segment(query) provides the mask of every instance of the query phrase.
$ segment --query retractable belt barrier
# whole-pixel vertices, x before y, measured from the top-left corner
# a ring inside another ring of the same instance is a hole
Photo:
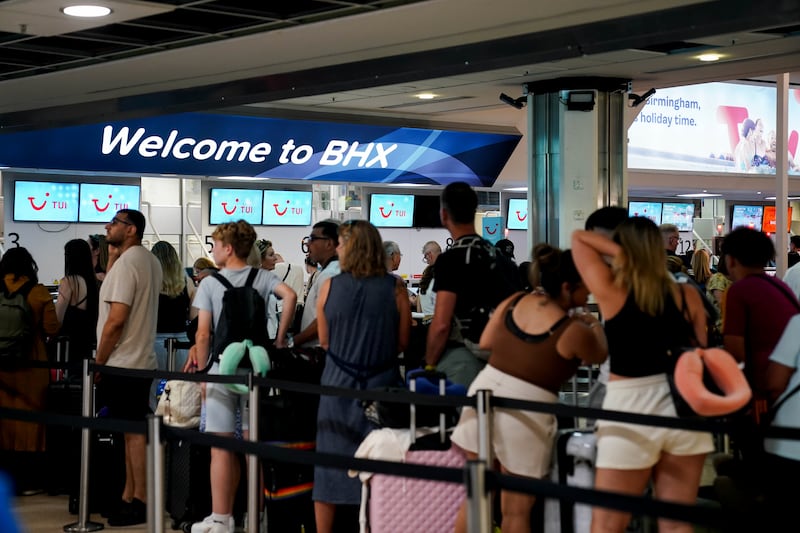
[[[169,427],[158,421],[156,435],[151,435],[153,423],[123,421],[0,408],[0,417],[50,425],[64,425],[94,430],[149,434],[148,461],[163,460],[163,455],[150,450],[155,446],[163,446],[163,441],[176,439],[282,462],[321,466],[456,483],[467,483],[470,505],[480,503],[472,497],[487,499],[489,490],[504,489],[546,497],[611,508],[621,511],[652,515],[697,524],[715,526],[736,522],[737,512],[685,505],[603,491],[566,486],[543,480],[504,475],[489,470],[487,460],[481,461],[484,495],[468,490],[474,477],[475,464],[459,469],[365,459],[326,453],[300,450]],[[357,390],[257,377],[251,374],[231,376],[123,369],[82,361],[86,373],[109,374],[150,379],[179,379],[184,381],[246,384],[251,391],[251,399],[259,387],[266,387],[302,393],[433,406],[476,406],[475,397],[447,397],[408,392],[390,392],[374,390]],[[732,430],[731,423],[719,420],[699,420],[648,415],[559,404],[527,401],[491,396],[491,407],[537,411],[557,415],[613,420],[636,424],[721,433]],[[767,437],[800,440],[800,428],[772,427],[764,431]],[[75,370],[76,364],[29,362],[28,367],[66,369]],[[88,453],[82,455],[82,468],[88,469]],[[485,527],[470,525],[469,532],[485,531]],[[156,491],[162,479],[150,484]],[[155,468],[155,475],[163,474],[163,469]],[[251,432],[258,433],[253,426],[251,420]],[[161,532],[163,525],[154,529]]]

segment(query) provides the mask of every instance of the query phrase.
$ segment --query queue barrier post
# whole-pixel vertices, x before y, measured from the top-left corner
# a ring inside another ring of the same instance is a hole
[[[162,424],[163,420],[161,416],[153,415],[147,415],[147,516],[148,532],[153,533],[164,533],[164,522],[163,509],[165,509],[165,469],[164,446],[161,433]]]
[[[480,461],[485,461],[488,466],[493,464],[491,441],[492,443],[492,417],[491,402],[492,390],[478,390],[476,393],[476,408],[478,424],[478,457]]]
[[[259,508],[259,459],[258,455],[252,454],[247,457],[248,492],[247,509],[247,531],[252,532],[260,531],[258,526],[260,509]],[[257,442],[259,430],[258,426],[259,414],[259,388],[254,382],[254,375],[252,371],[248,374],[249,398],[249,440],[253,442]]]
[[[91,431],[87,426],[81,429],[81,461],[79,495],[78,522],[65,525],[62,529],[68,533],[82,533],[103,530],[104,524],[89,521],[89,476],[90,454]],[[82,414],[85,419],[94,417],[93,408],[94,373],[89,370],[90,359],[84,359],[83,365]]]
[[[170,337],[165,340],[165,347],[167,350],[167,369],[170,371],[176,371],[176,350],[175,345],[178,339],[174,337]]]
[[[490,533],[492,525],[491,521],[491,517],[490,495],[487,489],[486,480],[487,462],[478,460],[476,461],[468,461],[467,466],[467,499],[468,503],[467,510],[467,533]]]

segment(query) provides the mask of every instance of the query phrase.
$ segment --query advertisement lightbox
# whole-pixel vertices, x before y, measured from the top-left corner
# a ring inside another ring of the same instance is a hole
[[[628,162],[629,168],[673,171],[694,171],[769,174],[775,174],[776,120],[776,90],[774,86],[766,86],[716,82],[660,89],[647,100],[629,129]],[[798,132],[792,129],[791,124],[796,124],[799,106],[797,89],[792,91],[794,98],[788,98],[790,123],[788,140],[789,156],[797,159]]]

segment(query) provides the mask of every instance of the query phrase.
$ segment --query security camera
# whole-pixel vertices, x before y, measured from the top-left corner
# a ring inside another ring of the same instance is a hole
[[[628,99],[632,101],[631,106],[636,107],[645,101],[656,93],[656,88],[652,88],[640,96],[632,93],[628,95]]]
[[[527,100],[526,97],[522,96],[516,99],[515,99],[504,93],[500,93],[499,100],[517,109],[522,109]]]

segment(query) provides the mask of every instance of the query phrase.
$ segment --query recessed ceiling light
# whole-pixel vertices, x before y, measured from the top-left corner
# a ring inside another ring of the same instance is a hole
[[[709,193],[704,192],[702,193],[692,193],[680,194],[676,195],[677,197],[690,198],[699,198],[718,197],[722,196],[721,194]]]
[[[712,62],[717,61],[723,57],[719,54],[715,53],[706,53],[698,56],[697,59],[703,62]]]
[[[74,5],[65,7],[61,10],[65,15],[82,18],[93,18],[108,16],[112,10],[108,7],[97,5]]]
[[[511,192],[527,192],[529,187],[525,186],[523,187],[513,187],[504,189],[504,191]]]
[[[761,195],[762,193],[761,191],[757,191],[756,193],[757,195]]]
[[[416,95],[417,98],[423,100],[431,100],[438,96],[432,93],[421,93]]]
[[[800,200],[800,197],[796,196],[789,196],[785,199],[790,200]],[[774,196],[768,196],[770,197],[765,197],[764,200],[774,200],[777,198]]]

